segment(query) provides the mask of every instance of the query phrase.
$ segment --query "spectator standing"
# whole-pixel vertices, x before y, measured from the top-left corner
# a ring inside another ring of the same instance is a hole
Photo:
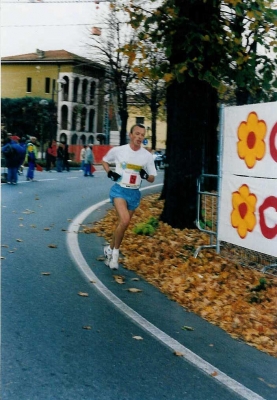
[[[53,161],[53,153],[52,142],[49,142],[48,147],[46,151],[46,171],[47,171],[51,172],[52,164],[54,164]]]
[[[18,174],[21,175],[23,174],[24,166],[23,166],[25,159],[26,155],[26,151],[27,147],[26,139],[27,138],[23,137],[19,140],[19,145],[22,147],[23,151],[20,157],[20,161],[18,170]]]
[[[8,138],[7,142],[2,148],[2,152],[5,158],[5,161],[8,172],[7,179],[7,183],[10,184],[16,185],[18,180],[18,169],[24,153],[24,149],[20,146],[18,142],[20,138],[16,136],[10,136],[10,138]]]
[[[57,149],[56,166],[57,172],[62,172],[63,170],[64,151],[64,147],[62,143],[59,143]]]
[[[81,150],[80,155],[81,166],[81,170],[83,170],[84,172],[85,158],[86,150],[87,146],[85,144]]]
[[[93,165],[94,159],[93,153],[92,150],[92,144],[89,144],[86,149],[85,157],[84,172],[84,176],[94,176],[91,171],[91,166]]]
[[[65,144],[64,147],[64,151],[63,166],[63,170],[66,170],[68,173],[70,169],[69,164],[69,148],[68,144]]]
[[[33,181],[34,179],[34,174],[37,157],[37,151],[36,142],[36,138],[32,136],[27,144],[26,150],[25,163],[29,164],[28,165],[27,178],[28,181]]]

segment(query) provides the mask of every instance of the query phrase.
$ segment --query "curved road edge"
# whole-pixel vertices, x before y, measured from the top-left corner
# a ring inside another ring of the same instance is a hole
[[[85,219],[91,214],[101,207],[110,202],[109,198],[93,205],[76,216],[69,226],[67,234],[67,245],[71,257],[77,267],[86,280],[94,282],[94,287],[121,312],[146,331],[170,349],[175,352],[181,353],[184,359],[205,373],[211,376],[225,386],[245,399],[250,400],[265,400],[265,399],[230,377],[209,363],[158,328],[131,308],[116,296],[104,285],[92,271],[86,261],[81,252],[78,241],[78,235],[79,229]],[[140,190],[145,190],[160,186],[163,184],[158,184],[146,187]]]

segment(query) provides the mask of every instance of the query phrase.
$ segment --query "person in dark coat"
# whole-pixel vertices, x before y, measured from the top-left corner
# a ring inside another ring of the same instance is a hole
[[[20,138],[16,136],[12,136],[5,145],[1,149],[6,161],[6,166],[8,170],[7,181],[8,184],[11,184],[16,185],[18,180],[18,169],[21,164],[21,162],[22,158],[25,153],[24,147],[20,146],[18,142]]]
[[[62,143],[61,142],[58,144],[57,151],[56,164],[57,172],[62,172],[63,168],[64,151],[64,147]]]
[[[24,152],[22,154],[20,160],[19,168],[18,169],[18,173],[19,175],[23,175],[24,166],[23,166],[25,159],[27,147],[26,138],[24,137],[22,137],[19,142],[19,144],[23,149]]]
[[[69,148],[68,144],[65,144],[64,149],[64,153],[63,166],[63,170],[66,170],[68,173],[70,169],[69,164]]]

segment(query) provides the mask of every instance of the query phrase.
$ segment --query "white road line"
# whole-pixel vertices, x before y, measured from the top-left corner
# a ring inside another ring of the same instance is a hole
[[[205,373],[211,376],[225,386],[245,399],[250,400],[265,400],[265,399],[230,377],[206,361],[158,328],[143,317],[112,293],[98,278],[92,271],[83,256],[79,247],[78,240],[78,231],[84,220],[93,212],[109,202],[109,198],[90,207],[82,212],[73,220],[69,226],[67,236],[67,246],[72,257],[77,266],[86,279],[90,282],[94,281],[94,287],[121,311],[137,324],[173,351],[181,353],[183,358]],[[163,184],[157,184],[146,187],[140,190],[147,190]]]

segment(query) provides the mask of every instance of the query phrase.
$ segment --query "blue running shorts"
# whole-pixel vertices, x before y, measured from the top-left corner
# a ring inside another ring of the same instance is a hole
[[[111,189],[110,192],[110,200],[113,205],[114,203],[114,199],[117,198],[122,198],[126,201],[127,205],[127,209],[132,211],[136,209],[139,206],[141,197],[141,192],[137,189],[131,189],[122,187],[118,184],[114,184]]]

